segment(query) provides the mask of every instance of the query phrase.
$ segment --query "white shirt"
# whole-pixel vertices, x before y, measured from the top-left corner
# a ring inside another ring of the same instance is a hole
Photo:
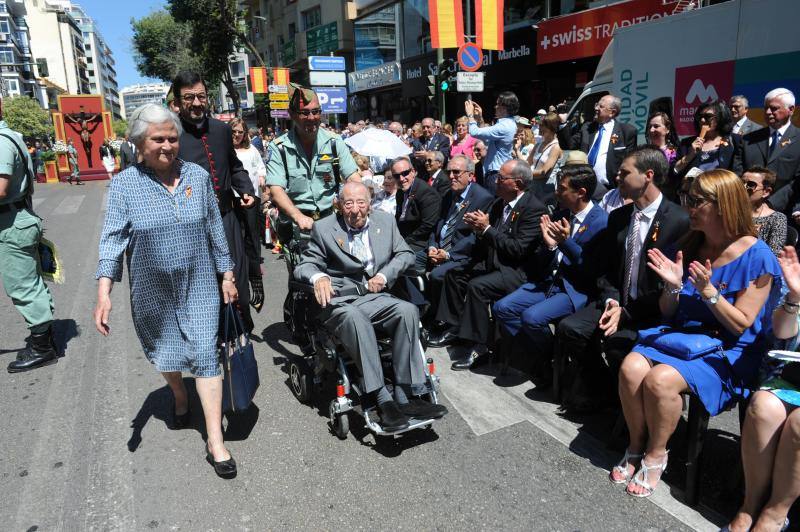
[[[397,204],[396,201],[396,193],[390,196],[387,196],[385,191],[382,190],[377,193],[372,203],[373,210],[378,210],[389,214],[395,217]]]
[[[746,115],[743,117],[738,121],[734,124],[732,132],[735,134],[738,134],[741,128],[747,120],[748,119]]]
[[[610,190],[604,195],[600,203],[601,208],[602,208],[608,213],[609,213],[616,209],[625,205],[625,201],[624,200],[619,192],[619,187]]]
[[[236,149],[236,153],[244,168],[247,171],[253,187],[256,197],[261,198],[261,192],[259,182],[259,177],[266,177],[266,168],[260,153],[252,144],[245,150]]]
[[[650,230],[654,218],[663,200],[663,194],[660,194],[655,200],[641,211],[642,215],[639,225],[639,238],[641,245],[640,249],[644,251],[644,243]],[[635,299],[638,295],[638,277],[641,261],[641,257],[634,261],[631,274],[631,284],[630,291],[631,299]],[[628,235],[629,235],[633,225],[633,215],[629,224]],[[625,250],[627,255],[627,244],[628,240],[626,236],[625,245]],[[636,208],[634,208],[634,213],[636,212]]]
[[[589,201],[586,207],[581,211],[575,214],[570,214],[570,220],[573,216],[576,220],[572,225],[571,231],[570,238],[573,238],[582,225],[585,219],[588,215],[590,211],[594,208],[594,203],[591,201]],[[563,253],[560,251],[558,251],[557,256],[557,261],[560,263],[563,257]]]
[[[375,266],[374,261],[374,256],[372,252],[368,229],[369,222],[368,218],[363,228],[359,233],[351,233],[352,228],[345,222],[347,230],[347,239],[348,253],[355,255],[353,247],[355,239],[359,239],[364,246],[366,257],[366,264],[363,266],[367,275],[381,276],[386,284],[388,281],[385,275],[380,272],[373,274]],[[310,284],[315,285],[316,281],[323,277],[330,277],[327,273],[319,272],[310,276]]]
[[[610,182],[609,181],[606,175],[606,165],[610,142],[614,127],[615,122],[613,119],[601,126],[604,130],[594,168],[599,183],[606,185]],[[599,127],[597,132],[596,132],[589,150],[591,153],[591,148],[597,140],[597,137],[599,133]]]

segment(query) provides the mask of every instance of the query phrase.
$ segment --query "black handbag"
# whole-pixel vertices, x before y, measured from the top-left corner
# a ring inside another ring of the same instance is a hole
[[[225,306],[225,312],[223,336],[224,341],[222,357],[223,371],[223,394],[222,401],[223,411],[236,413],[248,410],[259,384],[259,375],[253,346],[246,332],[241,317],[232,302]]]

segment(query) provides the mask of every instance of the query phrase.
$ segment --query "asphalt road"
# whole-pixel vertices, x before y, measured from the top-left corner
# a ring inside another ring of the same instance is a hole
[[[738,423],[734,412],[713,420],[708,439],[702,504],[699,512],[681,503],[683,481],[682,442],[676,441],[666,479],[651,501],[631,498],[605,480],[608,469],[620,456],[610,434],[615,418],[613,412],[582,419],[564,419],[544,393],[516,374],[501,378],[493,366],[474,373],[450,373],[446,350],[431,350],[442,376],[443,400],[451,412],[430,431],[418,431],[382,445],[351,417],[352,434],[343,442],[331,433],[327,420],[327,398],[321,398],[313,408],[299,403],[288,388],[286,358],[298,353],[281,321],[286,275],[284,264],[266,251],[267,305],[256,317],[261,384],[251,413],[228,424],[229,448],[239,464],[239,477],[228,481],[217,478],[205,459],[199,399],[192,393],[195,429],[170,431],[165,424],[172,402],[162,379],[144,357],[132,326],[126,282],[114,287],[110,337],[102,338],[92,327],[98,238],[103,219],[106,182],[91,182],[81,188],[57,184],[37,186],[35,208],[45,220],[46,236],[58,244],[67,271],[65,285],[52,286],[57,308],[56,335],[66,354],[56,365],[17,375],[0,372],[3,429],[0,438],[0,529],[12,531],[43,530],[336,530],[455,530],[478,529],[541,530],[714,530],[736,506],[738,490],[726,486],[737,455]],[[0,300],[0,361],[8,363],[23,346],[26,328],[6,296]]]

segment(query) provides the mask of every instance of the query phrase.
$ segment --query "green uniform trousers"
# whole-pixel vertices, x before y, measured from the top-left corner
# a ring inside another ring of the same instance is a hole
[[[42,232],[42,220],[28,211],[12,209],[10,212],[0,213],[0,275],[5,291],[24,318],[31,332],[38,333],[46,331],[53,319],[54,306],[51,294],[37,268],[39,260],[38,247]]]

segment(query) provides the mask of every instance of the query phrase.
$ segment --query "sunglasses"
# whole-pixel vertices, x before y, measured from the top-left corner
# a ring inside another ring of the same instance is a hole
[[[710,121],[716,118],[716,115],[713,113],[704,113],[700,115],[700,118],[705,120],[706,121]]]
[[[307,109],[297,110],[297,114],[306,117],[313,115],[315,116],[320,115],[322,114],[321,108],[315,108],[311,109]]]
[[[466,170],[459,170],[449,169],[445,172],[449,175],[455,175],[459,176],[466,172]]]
[[[743,181],[743,182],[745,188],[748,192],[752,192],[756,191],[759,187],[759,183],[752,181],[747,180],[749,181]]]
[[[400,179],[401,177],[405,177],[409,175],[413,170],[414,169],[408,169],[404,171],[399,173],[392,173],[392,176],[396,179]]]
[[[435,162],[435,160],[433,159],[426,159],[425,162],[429,164],[431,164]]]
[[[683,196],[683,202],[685,206],[691,209],[696,209],[704,204],[709,202],[709,200],[701,196],[696,196],[688,194]]]

